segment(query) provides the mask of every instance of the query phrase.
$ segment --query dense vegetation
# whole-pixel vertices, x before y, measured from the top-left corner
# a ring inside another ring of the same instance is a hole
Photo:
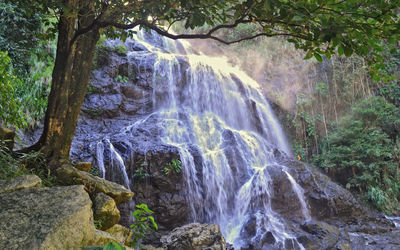
[[[51,74],[54,65],[55,49],[55,43],[51,40],[43,39],[42,35],[42,31],[46,29],[45,23],[49,20],[38,14],[29,15],[25,10],[14,5],[0,2],[0,51],[2,51],[0,63],[2,69],[8,72],[0,82],[6,87],[1,94],[6,96],[0,99],[2,103],[0,120],[9,125],[13,125],[20,128],[28,126],[35,126],[44,116],[47,105],[47,96],[50,90]],[[7,55],[3,53],[7,51]],[[7,101],[7,105],[3,104]]]
[[[361,101],[354,105],[350,113],[342,117],[338,125],[323,141],[321,149],[321,154],[315,156],[315,161],[317,165],[325,169],[348,189],[355,189],[361,193],[365,199],[371,202],[377,208],[389,212],[398,212],[400,196],[400,173],[399,158],[400,154],[399,150],[400,109],[392,104],[388,103],[383,97],[370,97]]]

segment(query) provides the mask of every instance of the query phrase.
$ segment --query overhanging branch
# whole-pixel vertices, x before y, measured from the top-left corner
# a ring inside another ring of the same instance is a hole
[[[81,35],[86,33],[95,28],[103,28],[111,26],[121,29],[126,30],[134,28],[138,26],[143,26],[155,31],[160,35],[167,37],[174,40],[183,39],[212,39],[227,45],[253,39],[259,37],[263,36],[267,37],[286,36],[294,37],[306,40],[310,40],[305,36],[300,35],[302,34],[282,33],[279,32],[275,33],[269,33],[261,32],[254,35],[248,36],[235,40],[228,41],[214,35],[218,30],[225,29],[234,28],[241,24],[250,23],[254,21],[242,18],[237,20],[231,24],[224,24],[218,25],[213,28],[206,33],[200,34],[174,34],[167,31],[163,29],[152,23],[147,22],[142,20],[134,22],[128,24],[124,24],[110,21],[102,21],[96,20],[89,26],[85,28],[78,30],[75,35],[72,41],[73,43]],[[264,22],[267,20],[261,20]]]

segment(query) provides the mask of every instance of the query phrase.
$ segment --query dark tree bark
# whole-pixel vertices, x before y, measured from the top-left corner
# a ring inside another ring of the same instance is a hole
[[[56,166],[61,163],[69,161],[69,154],[72,141],[80,110],[84,100],[92,66],[92,62],[96,44],[99,39],[99,30],[95,28],[81,35],[76,40],[76,28],[80,28],[85,27],[93,23],[94,17],[95,19],[93,1],[66,0],[64,5],[72,7],[80,5],[80,11],[77,16],[62,12],[58,26],[59,33],[58,40],[55,64],[53,71],[51,91],[48,100],[48,107],[46,112],[43,131],[39,141],[30,149],[41,150],[49,161],[50,166]]]

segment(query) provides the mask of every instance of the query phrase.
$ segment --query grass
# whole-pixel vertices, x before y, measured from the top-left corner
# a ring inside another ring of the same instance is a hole
[[[52,176],[47,166],[46,161],[43,155],[39,152],[33,152],[25,154],[15,154],[5,147],[4,143],[0,143],[0,180],[8,180],[20,176],[30,174],[34,174],[41,178],[43,185],[47,187],[56,186],[56,177]]]

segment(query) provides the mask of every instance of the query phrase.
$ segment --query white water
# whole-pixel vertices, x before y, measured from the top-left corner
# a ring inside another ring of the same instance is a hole
[[[156,57],[152,81],[154,113],[128,127],[123,131],[128,131],[133,127],[142,126],[150,116],[157,115],[158,125],[163,134],[161,139],[164,143],[178,147],[187,185],[187,198],[192,210],[192,220],[219,224],[228,242],[233,243],[236,250],[250,242],[256,242],[269,232],[275,239],[274,247],[288,247],[288,240],[292,246],[303,248],[287,229],[284,219],[272,209],[271,200],[272,195],[270,169],[278,169],[284,171],[300,203],[303,220],[311,219],[302,188],[288,172],[286,166],[280,165],[275,153],[290,155],[290,150],[283,132],[268,102],[265,98],[258,84],[245,73],[236,67],[231,66],[225,57],[210,57],[200,54],[187,53],[193,50],[188,43],[183,43],[184,50],[178,48],[178,43],[155,36],[146,36],[140,31],[136,39]],[[125,186],[129,188],[129,181],[123,160],[108,139],[97,144],[97,162],[104,176],[106,171],[115,171]],[[191,152],[193,145],[199,150],[203,160],[201,168],[197,168]],[[111,152],[111,169],[105,170],[103,157],[105,144]],[[130,60],[140,65],[147,57],[130,52]],[[256,232],[246,235],[243,231],[249,221],[256,224]],[[182,61],[186,61],[187,67],[183,66]],[[198,179],[198,170],[202,179]]]
[[[309,210],[305,201],[304,193],[303,189],[299,186],[292,176],[285,170],[283,170],[286,174],[288,177],[288,178],[292,185],[293,189],[296,193],[299,198],[299,199],[301,206],[302,209],[301,210],[303,216],[306,221],[311,219],[311,217],[309,211]]]

